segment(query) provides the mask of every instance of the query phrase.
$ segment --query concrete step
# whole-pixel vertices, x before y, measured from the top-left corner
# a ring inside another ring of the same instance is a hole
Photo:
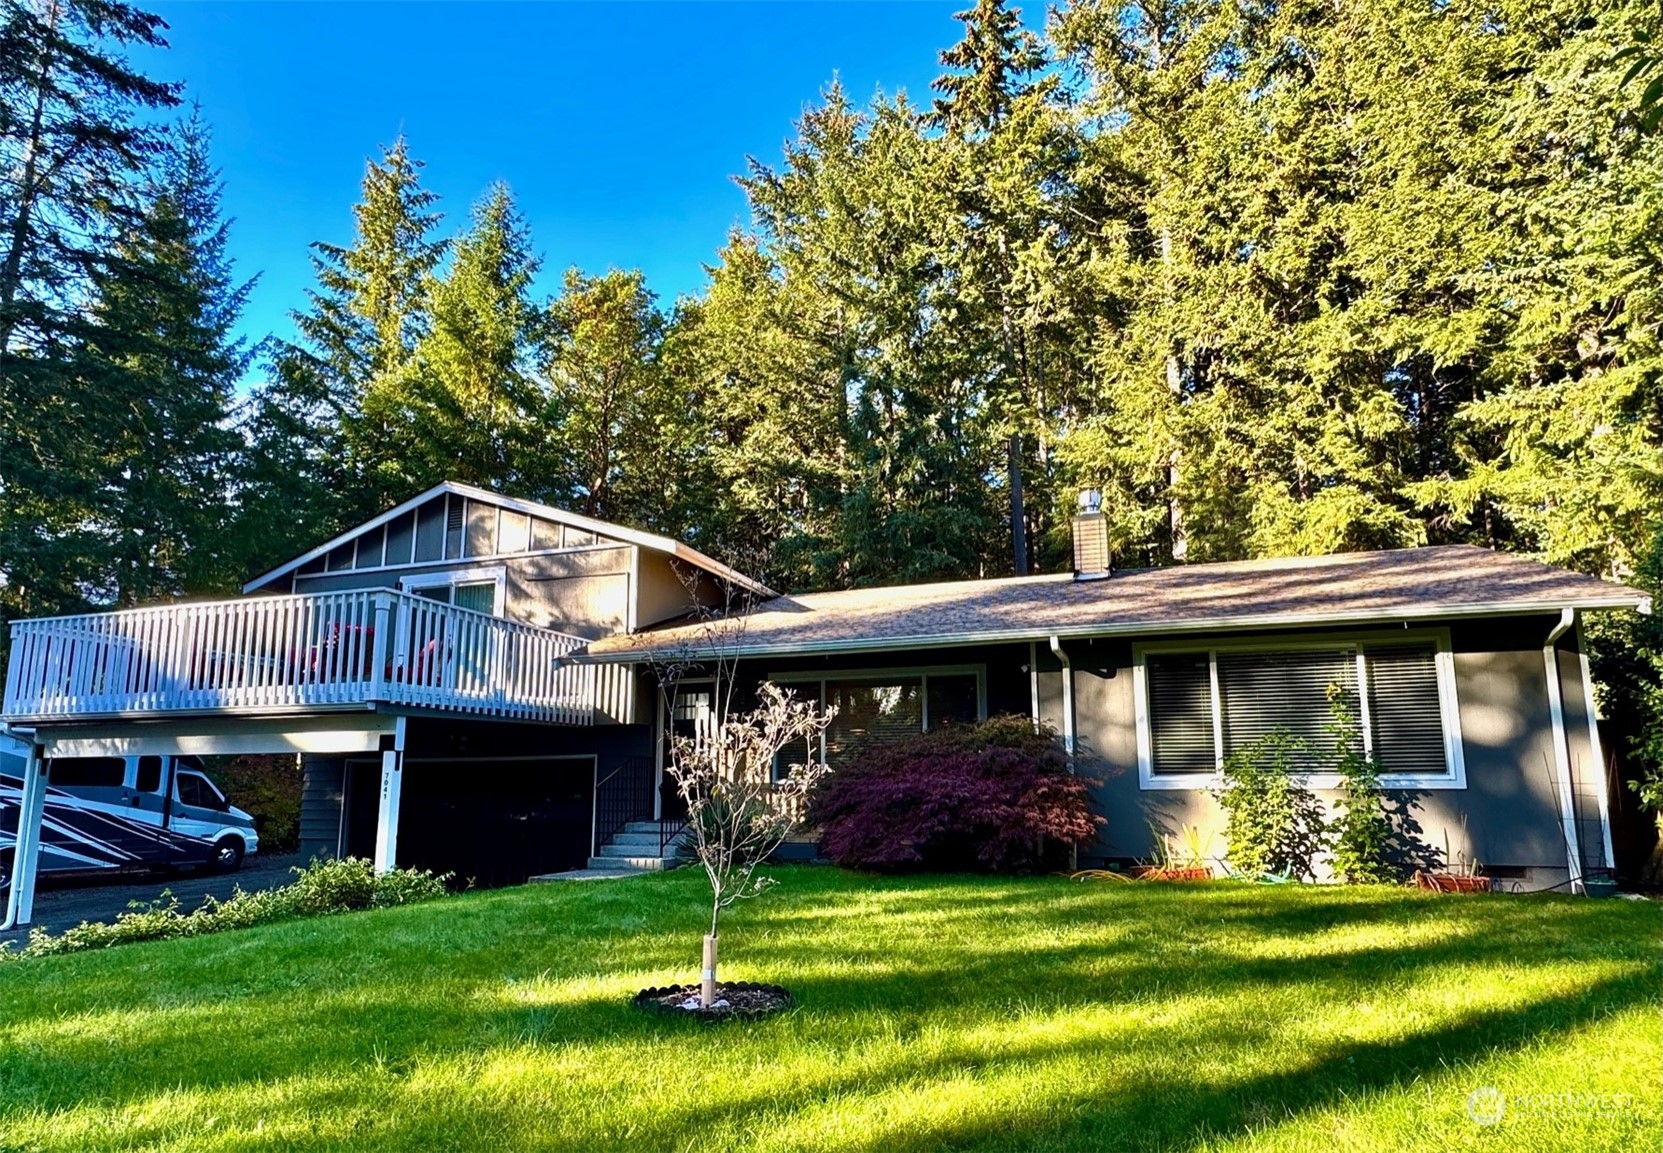
[[[660,851],[656,844],[649,846],[635,846],[608,844],[602,846],[595,856],[599,859],[618,860],[631,860],[647,858],[675,861],[681,860],[681,854],[673,847]]]
[[[621,832],[635,834],[651,834],[655,836],[659,835],[660,825],[655,821],[634,821],[626,823]]]
[[[579,870],[572,870],[533,876],[528,879],[530,883],[546,883],[574,881],[621,879],[648,875],[646,871],[630,868],[586,868]]]
[[[625,831],[614,835],[606,844],[611,845],[625,845],[650,848],[655,851],[660,847],[660,835],[656,832],[635,832]]]
[[[643,872],[663,871],[674,867],[680,862],[673,857],[612,855],[603,855],[589,858],[589,866],[591,870],[617,871],[623,869],[630,869]]]

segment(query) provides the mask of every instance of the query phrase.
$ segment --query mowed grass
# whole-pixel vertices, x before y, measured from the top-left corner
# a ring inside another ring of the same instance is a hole
[[[775,870],[781,886],[729,917],[723,977],[787,983],[800,1006],[776,1018],[714,1026],[642,1015],[627,1002],[639,988],[693,979],[702,921],[702,878],[697,873],[474,893],[439,903],[0,966],[0,1149],[62,1150],[939,1150],[1624,1150],[1657,1148],[1663,1127],[1660,919],[1656,904],[1557,897],[1439,897],[1398,890],[933,878],[877,879],[803,866]],[[1501,1090],[1509,1109],[1493,1127],[1468,1119],[1467,1094],[1484,1085]]]

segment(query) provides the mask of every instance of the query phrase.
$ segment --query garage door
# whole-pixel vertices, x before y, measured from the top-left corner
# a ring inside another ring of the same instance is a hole
[[[585,867],[590,851],[594,774],[592,757],[451,761],[408,760],[403,771],[397,860],[400,865],[450,872],[481,887],[517,884],[536,874]]]

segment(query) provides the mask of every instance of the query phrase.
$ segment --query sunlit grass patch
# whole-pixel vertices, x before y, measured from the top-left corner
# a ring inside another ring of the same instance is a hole
[[[1438,897],[1397,890],[1076,884],[1059,879],[873,878],[793,867],[773,894],[738,911],[724,932],[724,977],[788,984],[799,1007],[775,1018],[716,1026],[646,1016],[627,1003],[638,988],[693,979],[703,915],[697,874],[477,893],[442,903],[12,964],[0,971],[0,1149],[681,1149],[882,1150],[1593,1149],[1652,1146],[1661,1123],[1659,919],[1655,905],[1555,897]],[[1492,1127],[1470,1120],[1466,1095],[1492,1085],[1517,1106]],[[1614,1107],[1577,1108],[1549,1095],[1570,1093]]]

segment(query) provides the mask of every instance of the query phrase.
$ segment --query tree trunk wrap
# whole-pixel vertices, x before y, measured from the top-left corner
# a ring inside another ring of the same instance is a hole
[[[714,933],[703,937],[703,967],[701,977],[701,990],[700,1003],[702,1008],[710,1008],[715,1000],[716,977],[718,948],[718,937]]]

